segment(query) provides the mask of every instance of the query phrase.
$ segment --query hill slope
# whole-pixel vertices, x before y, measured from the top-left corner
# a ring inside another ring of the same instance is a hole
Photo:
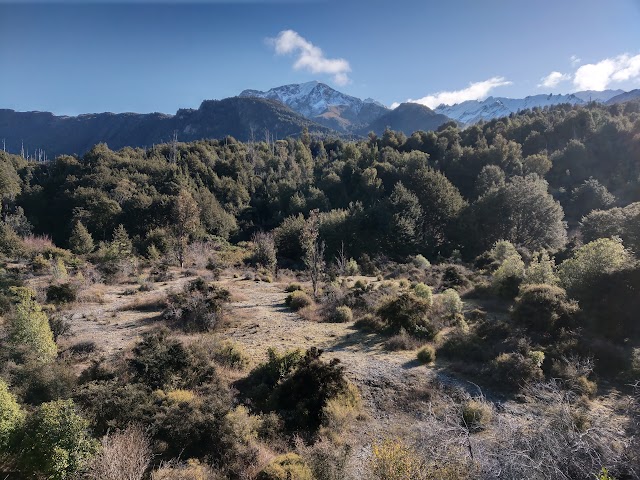
[[[229,99],[204,101],[198,109],[180,109],[175,116],[157,113],[147,114],[124,113],[120,114],[104,113],[73,116],[56,116],[47,112],[18,112],[11,110],[0,110],[0,138],[5,138],[7,151],[19,152],[23,143],[26,151],[44,150],[50,158],[59,154],[82,154],[97,143],[105,142],[114,150],[125,146],[138,147],[169,141],[176,132],[179,141],[191,141],[206,138],[220,138],[229,135],[244,141],[249,140],[253,134],[256,140],[264,139],[266,129],[274,139],[299,134],[306,126],[312,133],[327,134],[330,130],[307,119],[280,103],[264,99],[234,97]]]
[[[365,135],[371,131],[381,135],[387,127],[395,131],[401,131],[407,135],[419,130],[425,131],[434,130],[451,119],[445,115],[437,113],[426,106],[414,103],[403,103],[395,109],[390,111],[367,126],[359,130],[360,134]]]

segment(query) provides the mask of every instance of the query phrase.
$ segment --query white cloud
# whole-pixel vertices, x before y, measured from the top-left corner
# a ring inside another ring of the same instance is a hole
[[[451,105],[463,102],[469,100],[482,100],[486,98],[493,89],[502,86],[510,85],[513,83],[508,81],[503,77],[496,76],[484,81],[470,83],[468,87],[464,89],[452,91],[442,91],[414,100],[410,99],[406,102],[418,103],[426,106],[430,108],[434,108],[442,104]]]
[[[554,71],[541,79],[541,83],[536,86],[540,87],[549,88],[554,88],[560,83],[571,79],[571,75],[562,73],[560,72]]]
[[[397,108],[400,104],[400,102],[393,102],[390,106],[389,108],[392,109],[392,110]]]
[[[581,63],[581,58],[580,58],[576,55],[571,55],[571,57],[569,59],[572,66],[575,66]]]
[[[573,82],[575,87],[579,90],[605,90],[613,83],[617,83],[632,80],[640,80],[640,55],[631,56],[627,54],[623,54],[618,56],[604,59],[597,63],[581,65],[576,71]]]
[[[266,39],[275,49],[276,54],[281,55],[294,55],[297,57],[293,67],[298,70],[306,70],[315,74],[331,74],[336,85],[345,85],[351,82],[347,73],[351,72],[351,68],[347,60],[340,58],[334,59],[326,58],[322,50],[310,42],[293,30],[281,31],[275,38]]]

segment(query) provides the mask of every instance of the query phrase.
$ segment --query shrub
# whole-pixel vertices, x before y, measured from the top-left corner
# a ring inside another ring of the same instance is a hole
[[[436,358],[436,352],[434,347],[430,345],[424,345],[417,353],[417,360],[424,364],[429,364],[434,362]]]
[[[372,447],[372,455],[369,464],[369,468],[374,479],[378,480],[404,480],[421,478],[423,465],[415,451],[400,440],[387,440],[379,444],[375,442]]]
[[[517,295],[519,287],[523,280],[525,272],[525,265],[520,256],[517,252],[504,260],[493,274],[492,279],[492,286],[498,294],[506,298],[512,298]]]
[[[417,268],[423,269],[427,268],[431,265],[428,259],[426,259],[423,255],[419,254],[414,257],[413,257],[412,261],[413,265]]]
[[[59,315],[53,315],[49,317],[49,325],[52,332],[55,343],[61,337],[71,335],[71,325],[69,321],[66,316],[58,314]]]
[[[145,335],[142,341],[133,348],[133,357],[128,361],[135,379],[153,389],[189,388],[204,382],[214,381],[217,377],[214,366],[208,363],[207,359],[199,355],[194,355],[193,351],[188,349],[179,341],[170,337],[166,329],[159,329]]]
[[[487,402],[480,400],[473,399],[466,402],[462,407],[462,422],[464,427],[473,432],[476,432],[485,429],[491,421],[493,417],[493,409]]]
[[[495,358],[491,363],[490,370],[496,384],[507,390],[517,390],[526,384],[531,382],[542,381],[544,378],[543,373],[535,361],[519,353],[504,353]]]
[[[401,329],[399,333],[389,338],[384,344],[385,349],[391,351],[408,350],[412,350],[418,347],[420,343],[419,340],[414,337],[409,335],[404,329]]]
[[[77,413],[73,401],[69,400],[59,401],[41,404],[26,420],[23,439],[21,440],[19,461],[25,472],[40,474],[52,480],[59,480],[70,479],[85,466],[97,449],[96,443],[88,434],[89,423]]]
[[[4,381],[0,379],[0,456],[10,448],[15,438],[15,434],[21,429],[24,418],[24,414],[14,396],[9,390],[7,385]]]
[[[298,454],[293,453],[289,453],[275,457],[263,470],[258,473],[256,480],[315,480],[310,469],[304,461]]]
[[[271,271],[274,270],[277,262],[276,247],[274,237],[272,233],[258,232],[252,236],[252,241],[254,248],[254,250],[250,260],[253,265],[261,266]]]
[[[343,305],[344,306],[338,306],[335,310],[331,318],[331,321],[337,323],[345,323],[353,321],[353,314],[351,308]]]
[[[441,294],[440,299],[441,304],[445,314],[450,317],[454,317],[459,314],[463,313],[463,303],[458,292],[453,289],[447,289]]]
[[[560,281],[555,272],[555,260],[545,251],[535,253],[529,265],[526,269],[523,284],[542,284],[555,285]]]
[[[577,304],[567,298],[566,292],[559,287],[548,285],[529,285],[524,287],[516,300],[512,315],[514,321],[535,332],[551,332],[560,327],[567,327],[571,325],[573,317],[578,310]]]
[[[385,329],[385,325],[380,319],[375,316],[371,314],[366,314],[358,319],[354,324],[355,327],[366,332],[379,332]]]
[[[350,276],[354,276],[359,274],[360,269],[358,264],[356,260],[352,258],[350,258],[345,267],[345,275]]]
[[[196,459],[191,459],[184,463],[170,462],[161,466],[151,474],[151,480],[221,480],[221,476],[215,473],[211,467],[201,463]]]
[[[361,412],[362,408],[362,399],[360,393],[354,384],[348,383],[344,392],[328,399],[322,411],[322,426],[334,433],[338,433],[343,430],[346,426],[356,419]]]
[[[425,300],[430,308],[433,303],[432,288],[427,285],[423,283],[417,283],[413,288],[413,292],[416,296]]]
[[[297,283],[291,283],[287,285],[285,289],[285,292],[290,293],[297,291],[302,291],[303,289],[301,284]]]
[[[77,296],[76,289],[72,285],[68,283],[58,284],[50,285],[47,289],[46,294],[46,298],[47,302],[59,304],[71,303],[75,301]]]
[[[396,298],[389,300],[379,308],[377,313],[387,324],[393,333],[399,333],[402,328],[412,335],[426,338],[432,338],[435,334],[435,328],[431,322],[427,319],[427,313],[429,310],[429,306],[426,300],[417,297],[409,293],[403,293]]]
[[[303,308],[313,305],[313,300],[305,292],[301,291],[294,291],[287,296],[285,300],[285,304],[294,311],[297,311]]]
[[[232,368],[241,369],[248,365],[250,359],[240,344],[227,340],[215,341],[211,348],[211,357],[219,364]]]
[[[100,451],[93,459],[88,470],[88,478],[92,480],[142,480],[152,457],[152,451],[148,436],[140,426],[131,426],[125,430],[107,434],[102,440]]]
[[[165,319],[186,331],[204,332],[213,330],[223,321],[225,304],[231,299],[229,291],[198,278],[187,285],[182,292],[170,294],[167,300],[167,306],[163,315]]]

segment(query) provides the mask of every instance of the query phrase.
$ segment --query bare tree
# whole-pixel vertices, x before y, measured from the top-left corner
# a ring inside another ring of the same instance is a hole
[[[320,239],[319,230],[319,210],[312,210],[307,220],[303,235],[303,241],[305,252],[304,261],[311,278],[314,298],[317,298],[318,288],[320,282],[325,272],[325,262],[324,258],[325,248],[325,243]]]
[[[142,480],[152,458],[152,453],[149,438],[140,426],[130,426],[126,430],[106,435],[101,442],[101,449],[91,463],[88,476],[93,480]]]
[[[341,247],[337,254],[336,259],[336,264],[339,275],[344,276],[346,272],[349,259],[346,255],[344,247],[344,242],[341,242]]]

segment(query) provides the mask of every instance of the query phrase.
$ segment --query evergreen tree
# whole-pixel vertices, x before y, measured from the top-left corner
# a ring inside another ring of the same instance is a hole
[[[127,258],[131,256],[133,251],[133,247],[132,242],[126,230],[121,223],[114,231],[112,238],[112,240],[109,245],[110,249],[114,255],[118,258],[123,259]]]
[[[0,378],[0,456],[9,449],[16,432],[21,426],[24,419],[24,414],[16,400],[9,390],[7,384]]]
[[[47,315],[43,312],[41,307],[34,298],[34,292],[28,288],[22,287],[12,287],[11,290],[16,297],[17,301],[14,312],[10,318],[9,332],[10,334],[9,338],[12,345],[17,348],[24,349],[29,352],[34,354],[38,360],[45,362],[53,360],[57,354],[57,349],[49,323]]]
[[[94,248],[94,244],[92,236],[83,224],[78,220],[73,227],[69,241],[69,245],[72,252],[79,255],[83,255],[91,253]]]

